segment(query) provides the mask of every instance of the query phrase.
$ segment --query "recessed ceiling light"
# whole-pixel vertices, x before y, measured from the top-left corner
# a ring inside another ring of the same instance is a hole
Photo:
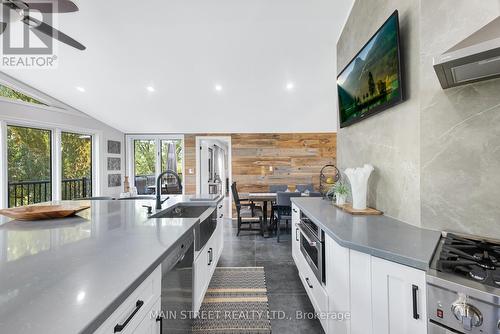
[[[295,84],[292,82],[287,82],[286,86],[285,87],[287,91],[293,91],[295,87]]]
[[[150,92],[155,92],[155,88],[152,86],[148,86],[146,89]]]
[[[78,91],[83,93],[84,91],[85,93],[85,88],[80,86],[77,86],[76,88]]]
[[[223,88],[220,84],[216,84],[214,88],[215,88],[215,91],[220,92],[224,89]]]
[[[77,295],[76,300],[77,298],[77,302],[82,302],[85,298],[86,293],[84,291],[80,291]]]

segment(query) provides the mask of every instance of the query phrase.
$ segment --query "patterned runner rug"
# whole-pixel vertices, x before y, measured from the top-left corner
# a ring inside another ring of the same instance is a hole
[[[271,334],[271,328],[264,268],[260,267],[218,267],[215,271],[201,307],[199,317],[193,322],[193,333],[250,334]]]

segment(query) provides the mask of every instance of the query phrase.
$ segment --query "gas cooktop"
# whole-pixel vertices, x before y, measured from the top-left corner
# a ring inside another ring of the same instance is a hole
[[[428,334],[458,333],[477,334],[495,334],[500,333],[500,241],[493,241],[478,237],[444,232],[437,248],[426,276],[427,286]]]
[[[469,238],[448,233],[442,241],[442,245],[438,260],[434,264],[436,270],[461,276],[468,279],[479,282],[492,287],[500,288],[500,244],[493,243],[485,240]]]

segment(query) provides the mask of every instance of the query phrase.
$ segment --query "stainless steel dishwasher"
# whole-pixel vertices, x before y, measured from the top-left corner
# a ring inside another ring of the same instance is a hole
[[[174,246],[174,250],[162,263],[162,279],[161,302],[161,316],[156,320],[160,322],[161,333],[191,333],[193,302],[193,273],[192,269],[194,257],[194,235],[191,231]]]

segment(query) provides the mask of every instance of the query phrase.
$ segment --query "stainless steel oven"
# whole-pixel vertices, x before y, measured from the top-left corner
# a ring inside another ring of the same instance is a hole
[[[308,217],[301,213],[301,218],[298,227],[300,231],[300,250],[315,275],[320,282],[326,283],[325,264],[324,231],[320,229],[318,225],[311,221]]]

